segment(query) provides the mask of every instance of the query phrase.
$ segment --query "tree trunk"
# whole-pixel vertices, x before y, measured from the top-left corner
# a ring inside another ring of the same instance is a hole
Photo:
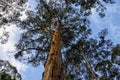
[[[61,24],[60,23],[58,20],[56,23],[56,29],[54,33],[51,45],[50,52],[49,52],[47,60],[44,67],[45,67],[45,70],[42,77],[42,80],[62,80],[62,73],[61,75],[62,71],[62,60],[60,52],[61,50],[60,51],[61,47],[60,45],[61,41],[60,34],[60,29],[59,29]]]

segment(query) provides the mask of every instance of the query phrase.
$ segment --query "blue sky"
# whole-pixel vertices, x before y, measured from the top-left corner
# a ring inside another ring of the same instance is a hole
[[[105,18],[100,18],[99,15],[94,11],[96,10],[92,10],[93,14],[93,15],[90,16],[91,21],[91,25],[90,23],[92,30],[93,34],[95,34],[99,32],[101,30],[105,28],[107,28],[109,32],[108,36],[107,37],[111,39],[115,44],[120,43],[120,39],[119,41],[120,37],[120,4],[119,6],[120,0],[115,0],[116,3],[114,4],[110,4],[112,5],[107,4],[106,7],[107,7],[106,14]]]
[[[99,13],[96,13],[94,9],[92,10],[93,14],[89,17],[91,21],[90,28],[91,26],[93,33],[92,31],[93,35],[93,36],[97,36],[97,33],[101,30],[105,28],[108,28],[109,33],[107,37],[108,38],[110,38],[115,44],[120,43],[120,16],[120,4],[119,6],[120,0],[116,0],[116,3],[111,5],[108,4],[107,7],[106,14],[105,18],[100,18],[98,14]],[[18,71],[22,74],[23,80],[41,80],[42,74],[43,70],[44,72],[44,67],[41,65],[36,68],[32,67],[29,65],[24,64],[14,59],[13,55],[15,55],[10,53],[11,52],[15,50],[15,49],[13,45],[14,44],[17,42],[17,36],[21,35],[17,32],[20,32],[18,28],[14,28],[16,27],[13,25],[7,29],[10,33],[10,37],[8,42],[6,43],[8,44],[1,45],[0,43],[0,59],[9,60],[11,64],[17,67]],[[29,4],[31,9],[34,9],[34,7],[36,4],[35,0],[29,0]]]

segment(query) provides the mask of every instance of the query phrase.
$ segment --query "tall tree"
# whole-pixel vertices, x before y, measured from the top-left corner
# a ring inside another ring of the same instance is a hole
[[[5,32],[6,27],[4,26],[9,26],[11,24],[16,23],[20,21],[21,12],[25,10],[25,3],[28,1],[26,0],[0,0],[0,29],[3,29],[3,33],[4,34],[0,35],[0,42],[4,44],[5,43],[7,42],[9,35],[9,34],[6,30]],[[2,30],[1,31],[2,33]]]
[[[52,40],[51,49],[50,47],[50,52],[49,52],[47,60],[45,64],[45,70],[43,74],[43,79],[41,80],[49,80],[47,79],[52,80],[57,80],[55,79],[59,80],[63,80],[62,69],[62,59],[61,61],[62,57],[61,59],[60,48],[61,41],[60,37],[61,39],[60,30],[61,25],[59,21],[57,21],[56,24],[56,29],[53,36]]]
[[[102,2],[109,3],[113,3],[113,1],[111,0],[102,0],[104,1],[98,0],[63,0],[58,2],[53,0],[47,2],[43,0],[40,0],[37,7],[37,11],[35,13],[31,11],[29,13],[29,17],[27,21],[21,22],[20,27],[26,31],[22,34],[22,35],[19,41],[16,45],[18,52],[15,56],[17,59],[25,61],[25,60],[29,63],[30,63],[34,66],[38,66],[41,62],[45,63],[45,70],[43,76],[43,80],[63,80],[62,78],[60,79],[60,77],[65,77],[63,78],[67,80],[74,79],[88,79],[86,80],[93,79],[97,79],[101,77],[95,72],[94,67],[100,61],[98,57],[98,61],[96,64],[91,62],[91,61],[96,59],[95,55],[99,57],[99,53],[102,54],[102,50],[105,45],[107,45],[110,50],[111,46],[108,46],[108,44],[104,39],[104,35],[106,32],[106,30],[103,30],[100,34],[100,41],[96,40],[98,39],[88,38],[91,33],[91,28],[90,30],[89,25],[90,21],[86,18],[91,14],[91,9],[94,8],[98,11],[100,16],[103,17],[105,16],[104,12],[106,8],[105,7],[102,3]],[[104,52],[111,52],[106,47]],[[109,45],[112,45],[110,41]]]
[[[16,71],[18,70],[7,61],[1,60],[0,61],[0,80],[21,80],[21,75]]]

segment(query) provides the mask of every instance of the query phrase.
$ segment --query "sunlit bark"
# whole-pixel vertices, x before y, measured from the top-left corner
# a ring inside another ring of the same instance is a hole
[[[58,20],[56,23],[56,29],[54,33],[51,45],[50,52],[49,52],[47,60],[45,64],[45,70],[42,77],[42,80],[62,80],[62,64],[60,50],[61,45],[60,47],[61,42],[60,33],[60,28],[59,30],[60,26],[60,22]]]

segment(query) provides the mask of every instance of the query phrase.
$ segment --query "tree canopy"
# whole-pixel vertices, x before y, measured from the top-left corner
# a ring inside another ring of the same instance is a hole
[[[15,67],[11,65],[8,61],[0,60],[0,80],[21,80],[21,75],[20,75]]]
[[[16,23],[15,24],[19,22],[20,22],[20,16],[22,15],[21,12],[25,10],[25,3],[28,1],[26,0],[0,0],[0,28],[1,30],[2,28],[1,33],[3,29],[3,32],[1,36],[0,34],[0,42],[3,44],[7,42],[8,40],[9,34],[6,30],[6,25],[7,27],[11,25],[10,24]]]
[[[90,80],[94,78],[91,74],[92,72],[99,80],[119,78],[119,68],[115,66],[117,63],[112,62],[111,57],[113,60],[112,53],[113,43],[108,39],[105,38],[107,34],[108,34],[107,29],[105,29],[98,33],[98,39],[93,38],[89,38],[92,32],[90,26],[89,28],[90,21],[88,18],[89,15],[92,14],[91,11],[92,8],[96,9],[96,10],[103,19],[105,15],[104,11],[106,10],[105,4],[104,6],[103,3],[114,3],[114,1],[110,0],[62,0],[61,4],[56,3],[58,2],[53,1],[47,2],[43,0],[38,0],[38,5],[36,9],[36,12],[30,11],[28,13],[28,19],[25,21],[21,22],[20,26],[24,31],[19,41],[16,45],[16,47],[18,51],[15,56],[18,59],[23,61],[27,61],[27,63],[31,63],[33,66],[37,66],[42,62],[44,63],[47,58],[47,54],[49,51],[51,43],[52,36],[55,29],[55,25],[54,25],[57,20],[61,21],[61,28],[60,28],[62,40],[61,51],[63,62],[63,64],[65,68],[66,76],[66,80],[71,80],[69,79],[76,80],[85,79]]]

